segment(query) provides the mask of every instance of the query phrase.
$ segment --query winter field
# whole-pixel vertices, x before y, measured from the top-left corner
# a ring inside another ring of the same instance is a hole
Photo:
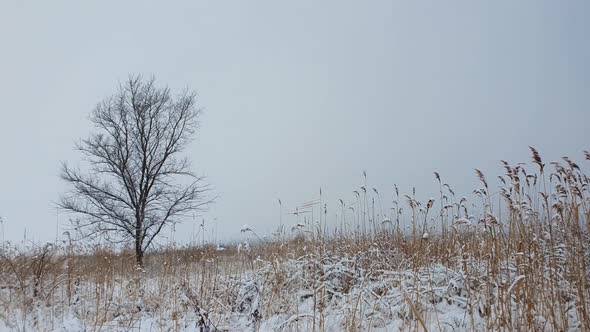
[[[445,331],[578,331],[590,329],[590,251],[588,235],[590,228],[590,180],[571,158],[545,164],[533,148],[532,164],[505,165],[505,173],[492,184],[485,175],[476,170],[482,185],[466,198],[455,194],[436,172],[433,178],[441,187],[428,201],[417,201],[412,193],[405,195],[396,190],[390,212],[376,211],[369,202],[378,190],[363,187],[355,191],[356,202],[347,205],[342,201],[338,209],[349,210],[347,219],[326,222],[325,215],[314,223],[303,223],[282,228],[272,238],[260,239],[255,229],[245,226],[241,229],[249,242],[224,246],[173,247],[147,253],[145,270],[134,268],[133,253],[86,245],[78,242],[17,249],[9,243],[3,246],[0,262],[0,331],[420,331],[424,330]],[[590,162],[590,155],[586,151],[584,164]]]

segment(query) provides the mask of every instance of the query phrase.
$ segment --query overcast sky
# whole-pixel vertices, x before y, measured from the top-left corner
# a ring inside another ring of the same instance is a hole
[[[58,216],[62,233],[69,219],[65,214],[56,215],[55,202],[65,188],[58,178],[60,161],[78,164],[81,156],[73,150],[73,143],[90,132],[88,114],[99,101],[115,92],[118,84],[130,74],[155,75],[160,83],[178,91],[186,86],[198,92],[198,103],[204,110],[196,141],[187,152],[198,172],[206,175],[220,198],[205,216],[207,221],[217,220],[220,239],[237,238],[244,223],[263,234],[278,226],[280,197],[286,213],[304,202],[318,197],[321,186],[331,219],[338,210],[338,198],[353,202],[352,191],[363,184],[362,171],[366,170],[370,187],[380,189],[384,206],[391,202],[394,182],[405,193],[415,186],[419,195],[430,196],[436,187],[432,171],[437,171],[462,194],[478,187],[472,168],[479,168],[493,177],[500,174],[499,160],[529,161],[528,145],[536,146],[546,160],[568,155],[581,162],[583,149],[590,149],[590,1],[220,1],[3,1],[0,6],[0,214],[5,222],[5,239],[22,240],[24,231],[37,241],[54,240]],[[176,237],[187,241],[194,227],[188,222]],[[284,216],[283,222],[296,223],[295,217]]]

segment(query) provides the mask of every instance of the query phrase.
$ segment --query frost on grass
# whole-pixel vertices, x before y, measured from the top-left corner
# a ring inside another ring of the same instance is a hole
[[[360,330],[386,331],[407,330],[415,328],[447,331],[468,330],[483,330],[500,326],[518,326],[524,307],[520,302],[526,277],[516,274],[516,260],[502,268],[501,285],[495,285],[488,275],[486,262],[455,257],[450,267],[432,263],[417,267],[394,250],[388,250],[375,241],[370,249],[351,255],[334,252],[322,254],[306,254],[296,258],[266,260],[247,255],[241,258],[251,263],[252,269],[235,273],[225,270],[220,257],[174,273],[164,270],[128,275],[108,274],[95,278],[75,278],[69,287],[63,274],[45,285],[27,285],[38,287],[36,295],[18,285],[24,281],[13,278],[1,290],[2,308],[0,330],[83,331],[98,329],[117,331],[308,331],[312,330],[325,331]],[[563,284],[557,285],[562,296],[571,296],[566,313],[570,320],[568,326],[577,327],[577,304],[574,285]],[[500,302],[510,311],[515,323],[497,321]],[[545,317],[540,314],[530,318],[542,330],[547,326]]]
[[[473,192],[481,206],[474,211],[465,197],[456,201],[454,193],[446,183],[441,186],[440,203],[431,197],[424,205],[408,194],[404,213],[400,206],[397,186],[395,207],[390,218],[370,219],[373,229],[364,230],[365,212],[351,210],[357,219],[344,221],[338,232],[326,232],[315,224],[298,224],[292,227],[290,240],[284,233],[274,241],[260,237],[247,224],[240,229],[245,241],[237,246],[163,249],[146,256],[147,270],[134,270],[132,257],[101,249],[91,248],[79,255],[72,255],[71,242],[65,249],[48,246],[21,251],[3,248],[0,257],[0,331],[367,331],[413,331],[426,329],[440,331],[491,330],[540,331],[577,331],[590,329],[590,211],[590,180],[571,160],[563,158],[567,164],[551,163],[555,170],[547,176],[539,156],[533,155],[540,173],[526,172],[521,163],[513,167],[503,161],[506,171],[499,191],[492,190],[483,173],[476,171],[484,187]],[[353,190],[356,202],[372,193],[379,199],[379,191]]]

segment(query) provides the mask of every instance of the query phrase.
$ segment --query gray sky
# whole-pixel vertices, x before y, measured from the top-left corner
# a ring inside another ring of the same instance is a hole
[[[74,141],[89,134],[88,114],[99,101],[115,92],[118,83],[133,73],[153,75],[176,91],[186,86],[198,92],[198,102],[205,112],[201,119],[202,130],[188,153],[198,172],[204,173],[221,197],[206,215],[207,220],[218,219],[220,238],[237,238],[244,223],[263,234],[278,225],[278,196],[283,200],[285,211],[316,197],[321,186],[332,218],[338,209],[338,198],[353,202],[352,191],[362,185],[362,170],[368,171],[369,187],[379,188],[385,206],[389,206],[395,182],[403,192],[410,192],[413,185],[428,198],[435,187],[432,171],[437,171],[461,193],[478,187],[472,168],[479,167],[492,178],[501,173],[498,160],[529,161],[528,145],[536,146],[547,161],[568,154],[581,162],[583,149],[589,149],[590,127],[590,3],[586,1],[226,1],[94,1],[3,1],[0,7],[0,214],[5,220],[6,239],[20,240],[26,227],[29,236],[43,242],[55,237],[56,212],[54,203],[65,187],[57,177],[60,160],[77,164],[81,156],[72,150]],[[193,227],[188,223],[177,237],[188,240]],[[294,217],[284,217],[285,223],[295,223]],[[62,225],[68,217],[60,215]]]

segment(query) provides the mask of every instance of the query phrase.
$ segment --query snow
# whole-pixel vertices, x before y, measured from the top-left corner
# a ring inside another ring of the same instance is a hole
[[[154,265],[134,274],[105,274],[103,278],[74,278],[71,302],[66,299],[66,276],[56,276],[56,281],[47,285],[48,291],[38,298],[9,287],[0,288],[0,331],[39,331],[72,332],[97,330],[126,331],[309,331],[314,329],[320,331],[368,330],[375,331],[422,330],[423,325],[430,330],[440,331],[487,330],[497,328],[496,311],[494,304],[501,300],[508,303],[516,325],[523,309],[519,302],[519,288],[529,280],[518,272],[514,261],[504,267],[498,286],[487,282],[486,261],[476,261],[459,255],[446,265],[425,262],[421,268],[415,267],[394,249],[390,250],[377,241],[368,248],[353,255],[342,252],[310,253],[299,256],[262,258],[253,253],[256,249],[244,241],[240,255],[227,257],[224,250],[180,270],[184,263],[180,259],[171,261],[177,263]],[[572,296],[565,308],[570,330],[580,329],[576,298]],[[546,330],[547,320],[540,312],[531,317],[539,330]],[[248,268],[235,272],[227,262],[236,259]],[[555,285],[563,294],[572,293],[572,287],[564,282]],[[202,271],[216,275],[205,284]],[[424,246],[430,246],[430,240],[422,242]],[[424,232],[423,239],[431,236]],[[165,269],[174,269],[166,274]]]
[[[100,327],[113,331],[157,331],[162,330],[199,331],[202,326],[204,331],[304,331],[321,328],[326,331],[341,331],[352,325],[360,330],[385,331],[408,330],[424,323],[428,329],[447,331],[486,329],[486,318],[477,310],[469,312],[470,301],[468,295],[473,295],[473,290],[468,289],[469,282],[463,270],[451,270],[436,263],[415,271],[367,270],[359,267],[361,258],[330,256],[319,258],[311,255],[285,261],[278,264],[257,259],[261,266],[253,271],[238,275],[228,275],[220,278],[218,288],[232,291],[215,299],[221,303],[216,310],[207,311],[200,306],[195,285],[191,288],[180,278],[174,279],[168,290],[175,289],[176,299],[149,296],[158,293],[159,276],[153,276],[143,279],[141,288],[131,280],[121,283],[122,287],[114,290],[117,294],[125,293],[120,302],[113,304],[109,312],[98,312],[93,305],[93,294],[80,294],[80,300],[70,306],[62,313],[52,313],[52,308],[38,305],[36,311],[25,313],[14,307],[9,316],[3,316],[0,331],[9,331],[18,329],[73,332],[91,330]],[[523,275],[514,276],[509,295],[524,279]],[[96,323],[96,315],[109,318],[100,324]],[[545,319],[539,315],[536,319],[540,325]],[[275,280],[284,280],[278,289]],[[176,308],[170,306],[172,300],[177,301]]]

